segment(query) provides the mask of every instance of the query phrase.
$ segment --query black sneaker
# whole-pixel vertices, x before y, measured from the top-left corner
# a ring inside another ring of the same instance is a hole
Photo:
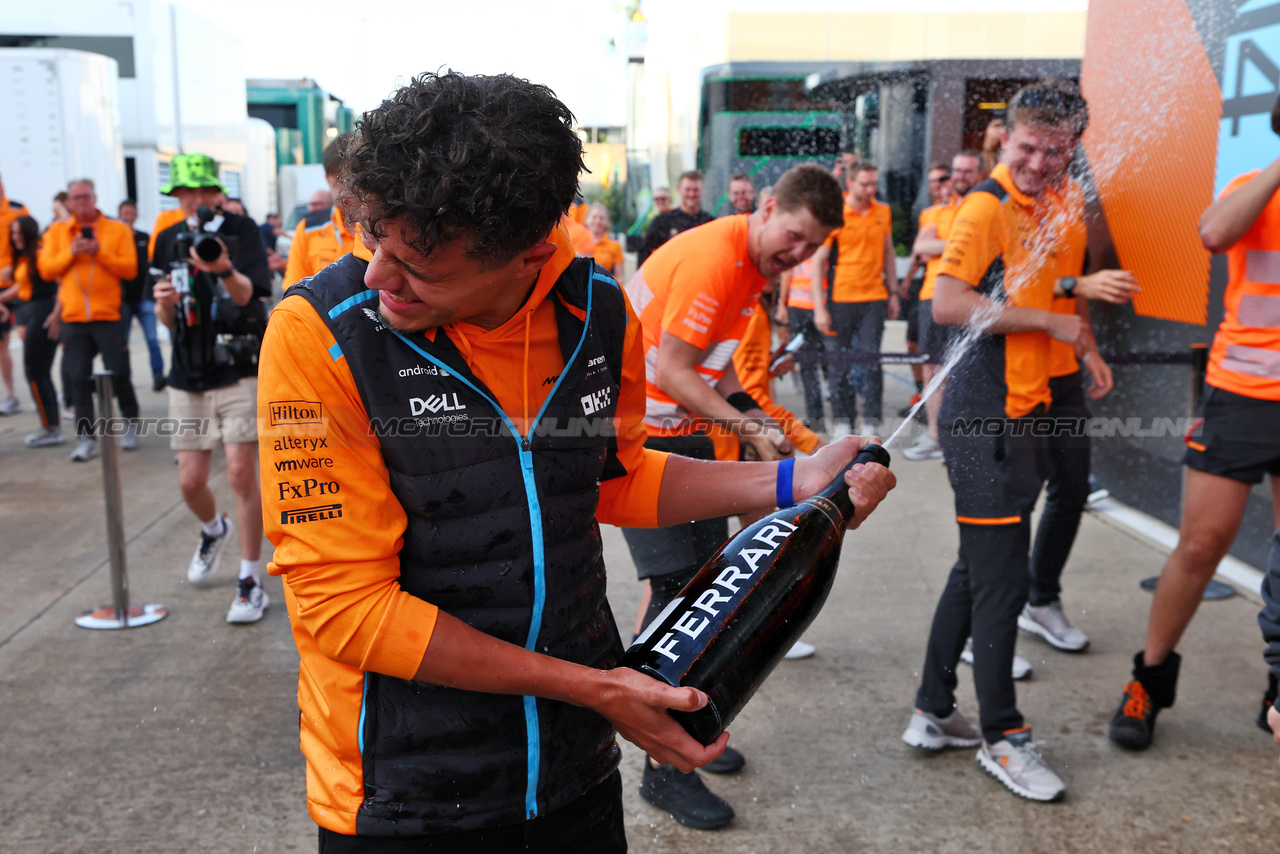
[[[641,797],[650,804],[668,813],[679,823],[688,827],[707,830],[719,828],[729,823],[735,816],[734,810],[727,802],[710,792],[696,772],[686,774],[671,766],[663,766],[655,770],[646,755],[642,780],[639,792]]]
[[[1170,652],[1166,660],[1159,665],[1146,666],[1142,652],[1138,652],[1134,659],[1133,679],[1124,688],[1124,696],[1111,722],[1108,735],[1111,740],[1124,748],[1139,751],[1147,749],[1153,741],[1155,721],[1159,711],[1174,706],[1177,679],[1181,660],[1178,653]]]
[[[1270,672],[1268,676],[1268,687],[1263,696],[1261,708],[1257,721],[1258,727],[1269,734],[1274,734],[1268,720],[1268,712],[1276,703],[1280,679],[1275,672]]]
[[[716,759],[701,768],[706,772],[723,775],[735,773],[741,770],[745,764],[745,757],[733,748],[726,746],[724,753]]]
[[[167,378],[163,376],[154,377],[152,387],[154,392],[159,392],[164,390],[167,385]]]

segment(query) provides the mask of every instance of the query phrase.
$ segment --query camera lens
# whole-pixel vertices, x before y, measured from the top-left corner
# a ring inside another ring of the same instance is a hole
[[[208,262],[212,262],[218,259],[222,253],[222,247],[214,237],[206,234],[198,234],[195,239],[194,246],[195,251],[198,257],[204,261]]]

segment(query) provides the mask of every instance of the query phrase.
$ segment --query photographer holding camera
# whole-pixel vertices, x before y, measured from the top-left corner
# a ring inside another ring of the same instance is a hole
[[[221,443],[226,454],[229,484],[236,498],[236,522],[240,528],[241,561],[238,593],[227,614],[228,623],[251,623],[261,619],[269,601],[260,584],[261,504],[257,474],[256,380],[258,352],[266,323],[265,298],[271,294],[271,276],[260,234],[252,220],[221,210],[224,192],[217,179],[217,164],[206,155],[186,154],[175,157],[170,166],[170,182],[162,191],[177,198],[187,217],[159,233],[153,258],[157,279],[154,289],[157,316],[173,333],[173,346],[169,378],[170,415],[181,425],[170,440],[178,458],[180,488],[187,505],[203,524],[200,541],[187,572],[191,583],[206,581],[215,571],[235,526],[226,514],[219,514],[208,481],[213,449]],[[190,432],[191,419],[198,419],[199,430]]]

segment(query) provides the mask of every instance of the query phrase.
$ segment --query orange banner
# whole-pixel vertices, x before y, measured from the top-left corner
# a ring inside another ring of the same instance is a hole
[[[1090,125],[1082,139],[1120,264],[1136,275],[1143,292],[1133,301],[1136,312],[1141,315],[1202,325],[1206,323],[1210,258],[1198,236],[1198,217],[1212,202],[1219,124],[1222,112],[1220,88],[1184,0],[1090,0],[1081,85],[1090,109]]]

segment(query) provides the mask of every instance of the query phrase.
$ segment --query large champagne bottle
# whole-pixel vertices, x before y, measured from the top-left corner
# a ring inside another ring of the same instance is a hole
[[[709,695],[707,705],[693,713],[671,711],[672,716],[699,742],[709,745],[722,733],[820,611],[834,581],[843,535],[854,511],[842,473],[821,492],[789,508],[780,509],[738,532],[717,552],[625,653],[621,663],[676,687],[695,687]],[[877,444],[863,447],[851,465],[874,462],[889,466],[890,455]]]

